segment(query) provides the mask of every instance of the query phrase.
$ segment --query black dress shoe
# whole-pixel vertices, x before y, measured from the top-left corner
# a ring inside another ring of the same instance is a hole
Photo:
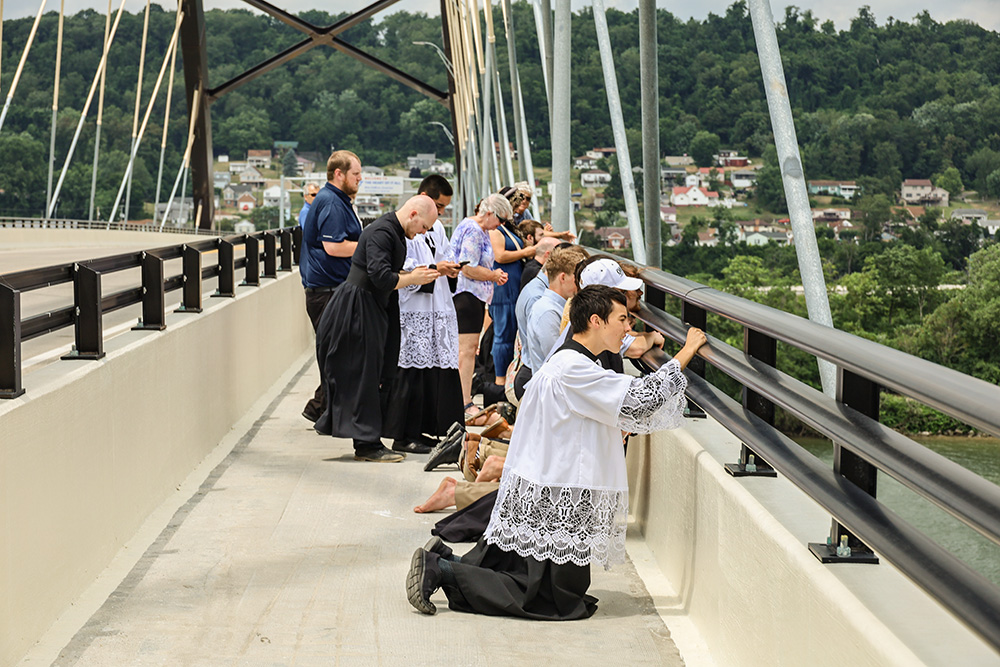
[[[433,471],[436,467],[447,464],[458,462],[465,435],[464,431],[458,431],[451,436],[442,440],[430,453],[429,459],[424,468],[424,471]]]
[[[422,549],[417,549],[413,555],[406,581],[406,588],[408,600],[412,606],[422,613],[432,615],[436,613],[436,606],[428,599],[440,586],[442,576],[437,561],[439,557],[437,553],[430,553]]]
[[[432,536],[428,542],[424,545],[424,551],[438,554],[440,558],[443,558],[447,560],[458,560],[453,554],[453,550],[443,542],[441,538],[437,536]]]
[[[355,451],[354,459],[358,461],[376,462],[383,463],[394,463],[402,461],[405,457],[405,454],[397,453],[390,450],[382,446],[376,449],[361,451]]]
[[[392,450],[398,452],[418,454],[426,454],[432,451],[433,447],[414,441],[398,440],[394,440],[392,447]]]

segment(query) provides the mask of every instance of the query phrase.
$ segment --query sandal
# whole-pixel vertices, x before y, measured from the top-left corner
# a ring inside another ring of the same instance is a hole
[[[469,412],[469,408],[475,408],[474,404],[470,402],[465,407],[465,426],[486,427],[491,426],[503,419],[496,413],[497,409],[497,404],[490,405],[477,412]],[[495,416],[495,419],[490,419],[491,415]]]

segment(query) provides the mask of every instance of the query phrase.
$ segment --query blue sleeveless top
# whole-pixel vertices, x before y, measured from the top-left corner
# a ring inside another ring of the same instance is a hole
[[[517,260],[509,263],[503,263],[495,262],[494,267],[504,270],[508,275],[508,279],[505,285],[495,285],[492,304],[503,305],[515,305],[519,295],[523,264],[523,260]],[[523,249],[523,243],[516,233],[502,226],[498,229],[504,237],[506,251],[515,251]],[[516,243],[512,237],[518,238]]]

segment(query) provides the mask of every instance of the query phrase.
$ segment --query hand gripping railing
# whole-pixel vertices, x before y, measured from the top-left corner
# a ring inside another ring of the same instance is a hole
[[[62,359],[99,359],[103,357],[103,314],[134,304],[142,303],[142,316],[135,329],[165,329],[165,293],[183,289],[181,304],[176,312],[198,313],[202,311],[202,281],[207,278],[218,277],[218,288],[213,296],[235,297],[235,270],[245,268],[244,285],[259,286],[261,278],[276,278],[278,271],[290,271],[298,259],[302,232],[297,226],[254,233],[209,238],[189,243],[0,275],[0,398],[14,398],[24,393],[21,378],[21,342],[69,326],[75,326],[75,343],[71,352]],[[21,319],[20,293],[71,282],[74,286],[74,304]],[[101,284],[102,275],[133,268],[141,268],[141,285],[103,295]],[[164,261],[179,258],[182,262],[182,273],[164,277]],[[202,268],[202,253],[218,250],[218,261]],[[234,247],[245,244],[245,256],[235,259]]]
[[[688,369],[688,397],[744,443],[740,463],[725,466],[732,475],[745,475],[749,454],[755,455],[759,472],[783,475],[834,516],[829,542],[808,545],[823,562],[877,562],[873,551],[890,562],[992,645],[1000,650],[1000,588],[876,500],[876,472],[881,470],[994,542],[1000,545],[1000,487],[877,422],[880,386],[910,397],[990,434],[1000,435],[1000,387],[829,327],[656,270],[639,267],[647,288],[647,300],[637,316],[675,342],[684,342],[687,324],[662,310],[666,294],[681,300],[684,321],[704,328],[707,311],[730,319],[744,326],[745,350],[738,350],[711,335],[697,356],[744,385],[742,405],[702,378],[694,363]],[[834,363],[838,369],[838,385],[835,399],[775,369],[775,346],[779,340]],[[835,442],[835,458],[832,470],[772,426],[775,404]],[[668,357],[656,347],[642,361],[657,369]],[[846,535],[852,556],[838,558],[833,547]]]

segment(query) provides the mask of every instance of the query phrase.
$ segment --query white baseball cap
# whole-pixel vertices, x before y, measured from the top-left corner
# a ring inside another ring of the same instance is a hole
[[[601,259],[590,264],[583,269],[580,276],[581,286],[586,287],[592,285],[602,285],[627,291],[637,290],[643,287],[643,281],[639,278],[627,277],[618,262],[611,259]]]

